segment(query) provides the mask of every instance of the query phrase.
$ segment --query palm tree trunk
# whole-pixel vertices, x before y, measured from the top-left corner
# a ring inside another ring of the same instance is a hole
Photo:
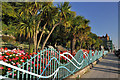
[[[47,24],[47,21],[46,23],[43,27],[43,30],[40,36],[37,46],[37,51],[40,44],[42,37],[44,33],[44,30]]]
[[[36,54],[36,33],[35,24],[35,20],[33,20],[34,26],[34,31],[33,29],[34,33],[33,35],[34,45],[34,51]]]
[[[37,33],[38,29],[39,25],[40,25],[41,19],[38,23],[35,33],[35,41],[36,45],[35,43],[36,47],[36,50],[37,50],[37,39],[38,31]],[[36,51],[36,52],[37,52],[37,51]]]
[[[34,33],[33,37],[34,43],[34,51],[36,54],[36,43],[35,32],[35,27],[34,29]]]
[[[76,38],[73,38],[72,43],[73,43],[72,46],[72,50],[75,50],[76,40]]]
[[[73,52],[73,47],[72,49],[73,44],[72,37],[71,38],[71,45],[70,43],[71,47],[70,45],[71,51],[71,55]]]
[[[30,46],[31,38],[29,36],[29,55],[30,53],[30,48],[31,50]]]
[[[42,49],[43,50],[45,46],[45,45],[49,38],[56,26],[60,24],[60,22],[56,24],[55,24],[47,37],[43,44]]]
[[[81,50],[82,47],[82,41],[81,39],[80,48]]]

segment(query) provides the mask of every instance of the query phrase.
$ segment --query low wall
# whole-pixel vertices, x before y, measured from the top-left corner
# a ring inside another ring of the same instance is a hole
[[[105,55],[101,57],[97,60],[87,66],[81,70],[77,72],[72,75],[71,75],[64,79],[65,80],[69,80],[75,78],[79,78],[87,72],[89,72],[91,68],[97,64],[98,62],[102,60],[102,59]]]

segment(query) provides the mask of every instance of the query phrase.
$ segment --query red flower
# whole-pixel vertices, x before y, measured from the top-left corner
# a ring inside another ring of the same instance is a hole
[[[9,48],[4,48],[4,50],[7,50]]]
[[[40,50],[37,51],[40,52]]]
[[[23,56],[25,55],[20,55]]]
[[[92,55],[93,56],[94,56],[93,52]]]
[[[68,51],[63,51],[63,53],[64,53]]]
[[[9,56],[10,55],[8,52],[5,54]]]
[[[11,70],[11,68],[8,68],[8,70]]]
[[[30,53],[31,56],[33,53]]]
[[[24,59],[24,57],[21,57],[21,59]]]
[[[35,64],[35,67],[37,67],[37,64]]]
[[[0,67],[0,69],[4,69],[4,67]]]
[[[65,57],[62,56],[62,57],[65,61]]]
[[[83,55],[84,60],[85,59],[85,55]]]
[[[33,54],[38,54],[34,52],[33,52]]]
[[[26,62],[24,60],[21,62]]]
[[[45,55],[48,56],[48,53]]]
[[[15,60],[18,60],[20,58],[16,57]]]
[[[15,58],[12,58],[12,60],[15,60]]]
[[[25,53],[28,54],[28,52]]]
[[[18,65],[19,63],[20,62],[15,63]]]
[[[33,60],[32,63],[33,64],[34,64]]]
[[[12,59],[9,59],[9,61],[12,61]]]
[[[13,54],[13,52],[10,52],[10,54]]]
[[[24,58],[27,59],[27,57]]]
[[[27,56],[27,54],[24,55]]]
[[[2,46],[1,49],[3,49]]]
[[[4,61],[8,60],[4,58],[3,61]]]
[[[87,52],[89,55],[89,50]]]
[[[41,73],[43,71],[41,68]]]
[[[60,54],[63,54],[61,51]]]
[[[30,59],[30,56],[28,56],[28,59]]]
[[[0,55],[0,60],[3,60],[5,56]]]
[[[85,52],[85,50],[82,51]]]

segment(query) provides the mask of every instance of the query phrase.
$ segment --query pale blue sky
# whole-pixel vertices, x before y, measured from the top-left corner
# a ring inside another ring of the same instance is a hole
[[[83,16],[88,19],[90,20],[91,31],[99,36],[105,35],[107,32],[108,34],[111,38],[112,39],[114,44],[115,44],[115,47],[118,47],[118,3],[116,2],[71,2],[70,5],[72,6],[71,10],[74,11],[76,11],[76,14],[79,15]]]
[[[89,24],[91,27],[91,31],[99,36],[107,35],[106,34],[106,33],[108,34],[113,41],[113,42],[115,45],[115,47],[118,47],[118,3],[116,2],[70,2],[71,7],[72,5],[71,10],[74,11],[75,11],[77,15],[80,15],[85,17],[85,18],[90,20],[90,24]]]

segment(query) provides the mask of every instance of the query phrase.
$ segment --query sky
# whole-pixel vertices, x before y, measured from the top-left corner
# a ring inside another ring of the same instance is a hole
[[[87,19],[90,20],[90,24],[89,25],[91,28],[91,32],[92,32],[98,35],[98,36],[102,36],[107,34],[106,33],[110,36],[111,40],[113,40],[113,43],[117,49],[118,47],[118,3],[116,2],[70,2],[70,4],[72,7],[71,6],[71,11],[75,11],[77,15],[83,16]]]

